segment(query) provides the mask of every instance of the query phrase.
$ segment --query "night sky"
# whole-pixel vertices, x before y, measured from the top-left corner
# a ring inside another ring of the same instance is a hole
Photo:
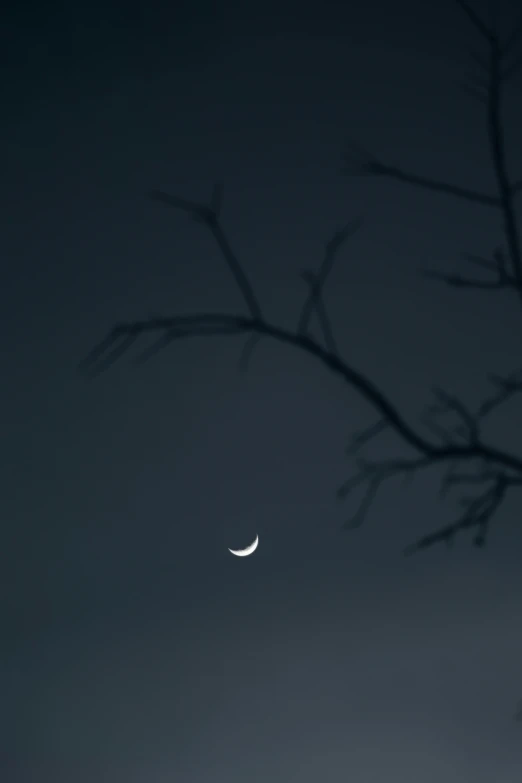
[[[92,382],[78,373],[77,364],[116,322],[202,310],[244,311],[240,295],[206,228],[146,197],[154,189],[206,202],[216,181],[224,182],[223,223],[270,319],[290,328],[295,325],[307,290],[300,272],[319,266],[325,243],[339,225],[361,216],[363,224],[340,253],[324,296],[339,345],[348,360],[378,383],[411,422],[417,422],[435,382],[475,403],[485,395],[487,374],[519,367],[520,306],[510,293],[459,291],[422,277],[419,270],[462,271],[460,253],[489,253],[501,238],[499,215],[485,207],[378,178],[344,176],[342,151],[355,140],[396,166],[483,190],[492,189],[483,107],[460,89],[481,42],[454,0],[368,0],[357,2],[172,3],[95,1],[81,4],[15,4],[2,14],[1,230],[2,442],[0,557],[0,777],[4,783],[172,783],[340,783],[515,783],[522,778],[522,726],[512,718],[522,691],[522,534],[516,493],[500,509],[485,549],[474,548],[469,535],[405,559],[403,547],[456,515],[452,498],[438,499],[439,473],[420,474],[406,487],[400,479],[383,487],[361,529],[344,531],[353,502],[336,500],[336,488],[354,469],[345,451],[351,435],[376,420],[370,405],[312,359],[266,339],[257,346],[246,374],[237,369],[243,340],[215,337],[177,342],[144,366],[134,367],[132,352]],[[522,175],[522,78],[508,90],[509,152],[515,176]],[[516,449],[517,406],[494,418],[488,431],[491,441]],[[517,0],[499,1],[499,21],[506,30],[517,17]],[[246,546],[257,533],[261,542],[254,556],[236,559],[226,549]],[[379,448],[391,456],[402,453],[392,438]]]

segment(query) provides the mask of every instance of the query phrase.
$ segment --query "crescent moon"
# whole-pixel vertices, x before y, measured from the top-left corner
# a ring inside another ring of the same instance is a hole
[[[229,548],[229,551],[234,555],[241,557],[245,557],[253,553],[256,549],[258,545],[259,541],[259,536],[258,538],[257,534],[255,540],[247,547],[243,549],[239,550],[233,550]]]

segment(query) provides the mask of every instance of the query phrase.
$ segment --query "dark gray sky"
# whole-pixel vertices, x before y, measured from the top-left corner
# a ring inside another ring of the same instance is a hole
[[[5,782],[191,782],[356,783],[516,783],[522,768],[522,729],[511,720],[522,686],[520,530],[516,502],[504,506],[485,551],[476,551],[464,536],[450,553],[441,548],[404,560],[400,550],[416,536],[452,518],[452,504],[436,500],[436,480],[428,476],[383,490],[362,530],[340,532],[350,507],[335,502],[334,490],[353,467],[343,454],[351,433],[374,420],[370,408],[317,366],[279,346],[260,344],[247,376],[236,371],[240,344],[216,339],[177,345],[138,371],[125,360],[91,384],[76,375],[75,364],[116,320],[194,310],[239,308],[240,299],[210,239],[195,223],[146,200],[154,187],[203,201],[217,179],[226,182],[223,220],[271,318],[289,326],[296,320],[304,292],[299,271],[319,263],[324,241],[341,222],[361,214],[365,225],[343,252],[331,282],[327,303],[346,357],[377,380],[412,420],[419,414],[434,381],[477,401],[488,370],[512,370],[519,361],[516,301],[456,293],[419,278],[418,268],[455,269],[460,251],[487,252],[499,242],[499,227],[488,210],[388,183],[340,176],[341,151],[348,138],[360,140],[391,162],[486,190],[491,184],[481,107],[458,90],[475,37],[451,0],[345,3],[200,3],[167,9],[161,3],[95,3],[8,10],[2,34],[1,312],[3,325],[1,546],[0,765]],[[512,409],[489,433],[500,444],[514,438]],[[512,91],[511,140],[522,132],[520,86]],[[253,558],[232,558],[226,548],[246,545],[257,532],[262,542]],[[515,16],[515,1],[501,5],[505,21]],[[522,171],[522,156],[515,144],[511,159]]]

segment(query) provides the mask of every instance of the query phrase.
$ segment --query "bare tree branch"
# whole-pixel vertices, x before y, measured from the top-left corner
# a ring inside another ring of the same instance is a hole
[[[503,203],[499,197],[465,188],[442,181],[408,172],[400,168],[381,163],[373,158],[365,159],[349,153],[344,154],[345,164],[341,172],[355,176],[360,175],[385,177],[433,191],[443,193],[486,206],[501,208]],[[522,179],[510,186],[511,193],[515,195],[522,191]],[[355,147],[360,154],[361,148]]]
[[[513,198],[514,193],[508,174],[504,135],[501,114],[501,54],[496,40],[492,40],[490,48],[490,77],[489,98],[487,114],[487,124],[491,158],[498,189],[503,219],[505,235],[512,273],[517,281],[519,297],[522,304],[522,258],[520,246],[520,239],[516,219]]]
[[[522,393],[522,371],[518,370],[517,372],[505,377],[494,375],[489,376],[490,382],[497,387],[497,393],[488,397],[480,404],[475,415],[477,419],[484,419],[504,404],[509,401],[516,395]]]
[[[332,330],[322,297],[322,292],[332,270],[337,254],[346,240],[356,232],[362,224],[362,220],[359,218],[352,221],[339,231],[335,232],[333,236],[326,244],[323,260],[316,275],[309,272],[302,272],[303,279],[309,284],[310,292],[304,303],[298,325],[298,333],[307,334],[310,318],[314,309],[317,311],[326,344],[332,352],[336,352],[335,342]]]
[[[431,273],[453,286],[464,288],[494,289],[511,287],[515,289],[522,305],[522,255],[520,237],[515,215],[514,198],[522,187],[520,182],[512,183],[509,178],[501,113],[502,105],[502,82],[506,75],[503,69],[503,59],[512,44],[501,47],[495,35],[466,1],[456,0],[473,25],[486,40],[488,48],[488,83],[486,96],[479,91],[478,96],[481,100],[486,98],[487,108],[487,125],[490,153],[498,191],[497,197],[480,193],[412,173],[384,164],[362,148],[352,145],[351,172],[384,176],[431,190],[442,192],[482,204],[500,208],[502,216],[511,273],[503,275],[494,282],[473,280],[456,275],[447,276]],[[472,88],[473,92],[477,98],[477,89]]]
[[[346,450],[347,455],[352,456],[356,454],[360,449],[386,430],[388,429],[389,425],[386,419],[381,418],[373,425],[360,432],[353,435],[350,443]]]
[[[404,443],[437,464],[450,459],[466,460],[479,458],[502,467],[522,472],[522,458],[481,442],[442,447],[428,441],[408,423],[382,391],[366,376],[323,347],[309,336],[299,334],[275,325],[267,321],[219,313],[204,313],[167,318],[158,318],[118,325],[111,332],[111,339],[106,338],[90,352],[80,366],[84,372],[96,371],[101,361],[105,369],[123,354],[123,350],[118,350],[116,358],[111,352],[105,362],[102,354],[125,337],[129,347],[140,334],[170,332],[176,339],[215,334],[238,335],[255,333],[294,348],[314,358],[340,378],[350,387],[358,391],[385,419]]]
[[[313,299],[316,312],[323,336],[326,348],[332,353],[337,354],[337,346],[333,335],[333,331],[328,314],[323,301],[319,283],[317,277],[311,272],[305,270],[302,274],[302,278],[308,285],[312,292],[311,296]],[[307,333],[307,328],[300,333]]]
[[[518,23],[514,26],[512,31],[505,41],[501,48],[502,55],[506,56],[510,54],[513,47],[517,45],[522,39],[522,17]]]
[[[362,220],[358,218],[349,223],[343,228],[335,233],[331,239],[326,243],[323,261],[315,278],[315,282],[311,289],[308,297],[304,303],[299,322],[298,329],[299,333],[306,334],[309,321],[317,299],[321,297],[323,289],[332,270],[335,259],[337,254],[346,240],[356,232],[362,226]]]
[[[475,546],[482,547],[485,543],[488,530],[493,517],[500,507],[511,481],[502,473],[500,473],[485,481],[489,482],[484,490],[474,497],[463,498],[460,504],[464,506],[464,512],[452,523],[436,530],[432,533],[422,537],[404,550],[406,555],[410,555],[441,542],[452,543],[457,533],[464,530],[473,529],[477,530],[474,540]],[[485,484],[483,479],[479,484]]]
[[[511,400],[517,395],[522,393],[522,369],[507,376],[501,376],[490,374],[489,381],[498,390],[493,394],[486,396],[473,413],[467,412],[477,433],[480,423],[502,406]],[[431,406],[425,410],[422,419],[425,424],[440,437],[442,442],[447,445],[455,444],[455,437],[464,438],[469,437],[469,428],[467,423],[462,424],[452,427],[448,430],[437,421],[436,417],[444,412],[439,408]]]
[[[504,67],[501,72],[501,76],[502,80],[506,82],[511,80],[519,69],[522,67],[522,51],[510,63],[506,63]]]
[[[462,254],[468,261],[478,266],[494,272],[495,276],[494,280],[488,280],[464,277],[461,275],[447,274],[432,270],[424,271],[420,273],[425,277],[441,281],[452,287],[478,289],[486,290],[511,288],[518,291],[520,287],[519,283],[507,270],[507,266],[505,257],[501,250],[497,250],[494,255],[494,260],[485,259],[479,256],[472,254]]]
[[[80,370],[92,378],[100,374],[113,366],[119,358],[126,354],[138,338],[138,333],[132,330],[117,332],[113,330],[105,339],[100,342],[80,364]]]
[[[483,268],[496,273],[501,276],[507,275],[507,271],[505,255],[501,249],[497,248],[493,253],[493,258],[491,259],[472,253],[465,252],[461,254],[464,259],[480,268]]]
[[[220,188],[214,188],[214,194],[213,203],[210,207],[167,194],[161,191],[153,191],[150,195],[151,199],[188,213],[193,217],[202,222],[209,228],[242,294],[249,311],[253,318],[262,318],[262,313],[260,305],[246,274],[243,269],[237,256],[232,249],[219,221],[219,215],[218,211],[221,205],[221,192]]]
[[[495,390],[473,410],[460,399],[439,388],[434,389],[436,403],[426,408],[420,422],[431,431],[428,437],[408,420],[379,387],[340,355],[322,297],[337,254],[345,240],[358,228],[361,222],[352,223],[334,235],[326,245],[324,256],[317,273],[306,271],[302,275],[309,288],[295,332],[267,320],[246,274],[221,225],[222,186],[215,186],[210,207],[156,191],[151,194],[152,199],[185,212],[206,226],[231,272],[248,310],[246,315],[215,312],[168,317],[154,316],[146,320],[117,325],[80,365],[90,376],[106,369],[128,352],[137,340],[148,335],[157,339],[137,359],[144,362],[174,342],[195,337],[223,336],[238,337],[245,342],[239,364],[244,369],[258,340],[265,338],[305,354],[339,378],[349,390],[357,392],[379,416],[376,423],[354,435],[347,452],[358,456],[356,471],[337,491],[340,498],[362,492],[362,500],[347,525],[360,525],[383,483],[394,478],[410,479],[420,472],[433,468],[443,471],[440,481],[441,494],[455,490],[472,492],[459,498],[460,514],[453,522],[417,540],[406,552],[411,554],[439,542],[451,543],[459,531],[473,530],[477,546],[483,545],[491,522],[510,489],[522,486],[522,457],[485,442],[481,429],[483,420],[522,391],[522,373],[489,377]],[[489,280],[430,271],[426,274],[459,288],[515,290],[522,303],[522,261],[519,233],[513,201],[522,190],[522,180],[509,181],[502,117],[502,87],[518,60],[512,52],[520,37],[522,26],[501,46],[495,34],[466,0],[455,0],[487,45],[487,55],[475,54],[474,59],[487,75],[487,83],[465,88],[485,103],[490,155],[496,182],[496,194],[484,193],[387,165],[362,147],[351,144],[344,159],[349,173],[387,178],[498,209],[502,219],[505,252],[497,250],[492,259],[469,254],[464,258],[493,275]],[[379,461],[366,459],[362,453],[387,431],[413,453],[405,458]],[[310,320],[316,315],[323,339],[315,339],[309,333]]]
[[[454,444],[456,439],[455,436],[455,432],[452,432],[442,425],[440,423],[428,406],[423,412],[421,417],[421,421],[440,441],[444,446],[450,446]]]
[[[241,372],[246,372],[248,368],[254,351],[261,339],[260,335],[252,333],[248,337],[244,344],[239,361],[239,368]]]
[[[490,42],[493,36],[492,32],[470,5],[464,0],[455,0],[464,12],[475,29],[489,42]]]
[[[343,172],[350,175],[371,175],[385,177],[421,187],[428,190],[443,193],[486,206],[501,207],[501,202],[499,198],[488,194],[479,192],[441,181],[411,173],[399,168],[382,163],[372,156],[364,157],[364,150],[356,145],[352,145],[350,149],[344,154],[345,164]]]
[[[345,528],[352,528],[360,526],[364,521],[372,503],[383,483],[390,479],[402,476],[411,475],[423,469],[433,465],[432,459],[428,456],[409,459],[386,460],[377,462],[370,462],[364,459],[359,459],[356,464],[358,469],[355,475],[346,480],[338,489],[337,495],[342,500],[360,486],[365,486],[363,498],[357,510],[344,525]]]
[[[487,290],[498,289],[504,289],[510,287],[517,287],[517,284],[511,279],[507,280],[485,281],[466,278],[459,275],[447,275],[433,271],[424,272],[424,276],[444,282],[450,286],[460,288],[467,288]]]
[[[196,337],[223,336],[234,335],[238,333],[234,327],[224,324],[222,326],[201,324],[200,328],[195,326],[188,330],[180,329],[176,328],[169,330],[150,346],[139,354],[135,360],[135,364],[139,365],[145,363],[155,357],[159,352],[163,350],[175,341],[188,339]]]
[[[468,410],[464,404],[455,396],[449,394],[438,387],[433,390],[435,396],[438,401],[438,405],[430,407],[429,412],[436,415],[445,414],[453,412],[457,414],[464,426],[468,440],[472,443],[477,443],[480,437],[478,420]]]

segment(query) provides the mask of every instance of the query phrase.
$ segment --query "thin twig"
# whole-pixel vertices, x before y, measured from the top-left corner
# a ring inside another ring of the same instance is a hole
[[[161,191],[153,191],[150,195],[151,199],[188,213],[205,224],[211,232],[229,268],[244,299],[249,311],[253,318],[262,318],[262,313],[260,305],[249,280],[236,254],[232,249],[229,241],[221,226],[216,209],[220,209],[221,201],[219,188],[214,189],[214,206],[209,207],[170,195]]]
[[[490,78],[489,103],[487,116],[488,136],[493,167],[498,188],[508,252],[513,275],[516,280],[519,297],[522,305],[522,259],[519,234],[515,214],[513,199],[513,190],[508,176],[504,134],[501,117],[501,55],[497,43],[492,40],[490,55]]]
[[[352,236],[362,226],[362,220],[357,218],[335,233],[331,239],[326,243],[323,260],[314,281],[310,287],[310,291],[308,296],[304,303],[298,325],[298,332],[302,334],[306,334],[311,315],[316,305],[317,301],[321,299],[324,287],[332,270],[337,254],[348,238]]]
[[[440,528],[429,534],[421,537],[403,551],[405,555],[410,555],[441,542],[451,543],[457,533],[464,530],[473,529],[477,531],[474,540],[475,545],[479,547],[484,546],[489,526],[493,517],[502,503],[509,485],[509,480],[500,472],[494,479],[493,483],[475,497],[466,499],[464,512],[452,523]]]
[[[255,348],[262,338],[257,334],[250,334],[245,342],[239,358],[239,368],[241,372],[246,372],[250,364],[253,354]]]
[[[400,168],[384,164],[373,158],[364,159],[360,158],[358,162],[352,163],[351,167],[349,162],[342,171],[347,174],[361,174],[385,177],[433,191],[443,193],[486,206],[500,207],[501,203],[498,197],[442,181],[412,173]],[[345,160],[349,157],[345,154]]]
[[[336,342],[333,335],[333,331],[327,311],[322,298],[321,287],[315,275],[311,272],[305,270],[302,274],[302,278],[313,292],[313,307],[315,308],[326,347],[332,354],[337,354],[337,349]],[[308,330],[307,328],[300,330],[302,334],[306,334]]]
[[[455,0],[456,2],[462,9],[475,29],[489,42],[491,41],[493,35],[492,32],[470,5],[464,0]]]

